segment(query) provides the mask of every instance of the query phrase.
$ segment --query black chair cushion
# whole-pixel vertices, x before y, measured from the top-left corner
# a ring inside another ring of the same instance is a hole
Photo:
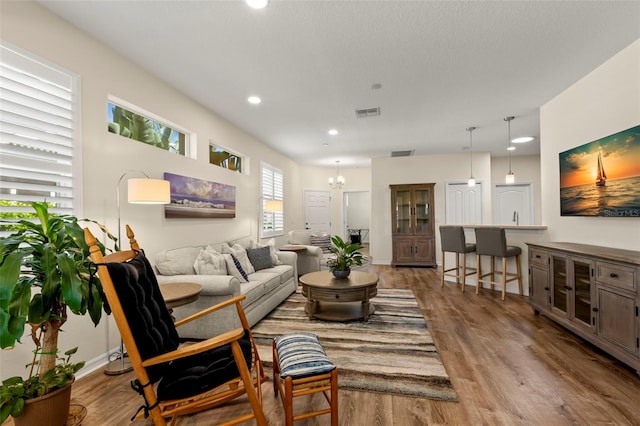
[[[140,355],[143,360],[175,350],[179,344],[179,337],[172,319],[160,291],[154,272],[143,252],[139,252],[133,259],[125,263],[107,263],[107,267]],[[146,368],[151,381],[156,382],[163,374],[166,364],[163,364]]]
[[[232,353],[230,343],[221,347],[199,354],[171,362],[158,385],[157,396],[160,401],[189,397],[212,389],[240,375]],[[247,332],[239,342],[247,365],[251,370],[252,350],[248,334]]]
[[[178,349],[179,339],[174,323],[163,299],[153,269],[142,252],[126,263],[107,263],[107,267],[126,317],[138,350],[143,360]],[[152,383],[158,382],[157,396],[160,401],[190,397],[214,388],[234,378],[239,377],[239,372],[234,360],[230,344],[215,349],[178,360],[145,368]],[[239,342],[247,364],[251,366],[252,352],[249,334],[246,332]]]

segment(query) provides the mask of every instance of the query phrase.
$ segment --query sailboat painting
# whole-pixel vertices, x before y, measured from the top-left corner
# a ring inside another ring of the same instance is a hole
[[[640,217],[640,125],[628,129],[560,153],[559,157],[560,175],[560,207],[562,216]]]

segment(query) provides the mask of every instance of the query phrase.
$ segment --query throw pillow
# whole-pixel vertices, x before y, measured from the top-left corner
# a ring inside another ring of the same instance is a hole
[[[332,245],[330,235],[310,235],[310,245],[320,247],[324,253],[331,253],[330,249]]]
[[[165,250],[157,254],[155,258],[155,265],[159,273],[166,276],[175,275],[192,275],[195,273],[193,265],[195,259],[202,249],[202,245],[197,247],[187,247]]]
[[[194,263],[193,267],[197,275],[227,275],[227,270],[226,261],[223,255],[210,246],[208,246],[202,250]]]
[[[263,247],[247,249],[247,255],[251,263],[254,267],[256,271],[269,268],[273,266],[272,260],[270,254],[270,250],[268,246]]]
[[[247,256],[245,248],[238,244],[234,244],[232,247],[227,244],[222,247],[222,254],[233,254],[240,263],[246,273],[250,274],[255,272],[255,269],[252,265]]]
[[[241,282],[248,282],[248,275],[243,269],[238,259],[234,255],[230,254],[224,254],[225,259],[227,268],[229,274],[236,278]]]
[[[282,265],[283,263],[284,262],[280,261],[276,253],[277,252],[275,239],[271,238],[272,239],[268,240],[266,244],[262,244],[255,242],[253,242],[253,248],[269,247],[269,249],[271,260],[273,266],[278,265]]]

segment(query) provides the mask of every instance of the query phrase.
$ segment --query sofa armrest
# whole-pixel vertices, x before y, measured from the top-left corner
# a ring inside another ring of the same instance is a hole
[[[298,276],[297,266],[297,262],[298,256],[296,252],[275,251],[278,258],[284,265],[288,265],[293,267],[294,277]]]
[[[186,282],[199,284],[203,287],[200,297],[207,296],[236,296],[241,294],[239,280],[233,276],[225,275],[173,275],[171,276],[157,275],[157,280],[159,284],[166,284],[180,282]]]

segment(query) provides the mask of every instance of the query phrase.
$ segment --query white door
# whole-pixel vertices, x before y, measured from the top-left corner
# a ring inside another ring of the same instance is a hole
[[[305,229],[320,232],[331,233],[331,202],[330,191],[312,190],[304,190],[304,209]]]
[[[466,182],[447,182],[445,207],[446,211],[446,224],[482,224],[482,183],[478,181],[474,187],[469,187]]]
[[[523,183],[521,184],[496,184],[494,192],[493,223],[499,225],[533,225],[533,192],[531,183]]]

